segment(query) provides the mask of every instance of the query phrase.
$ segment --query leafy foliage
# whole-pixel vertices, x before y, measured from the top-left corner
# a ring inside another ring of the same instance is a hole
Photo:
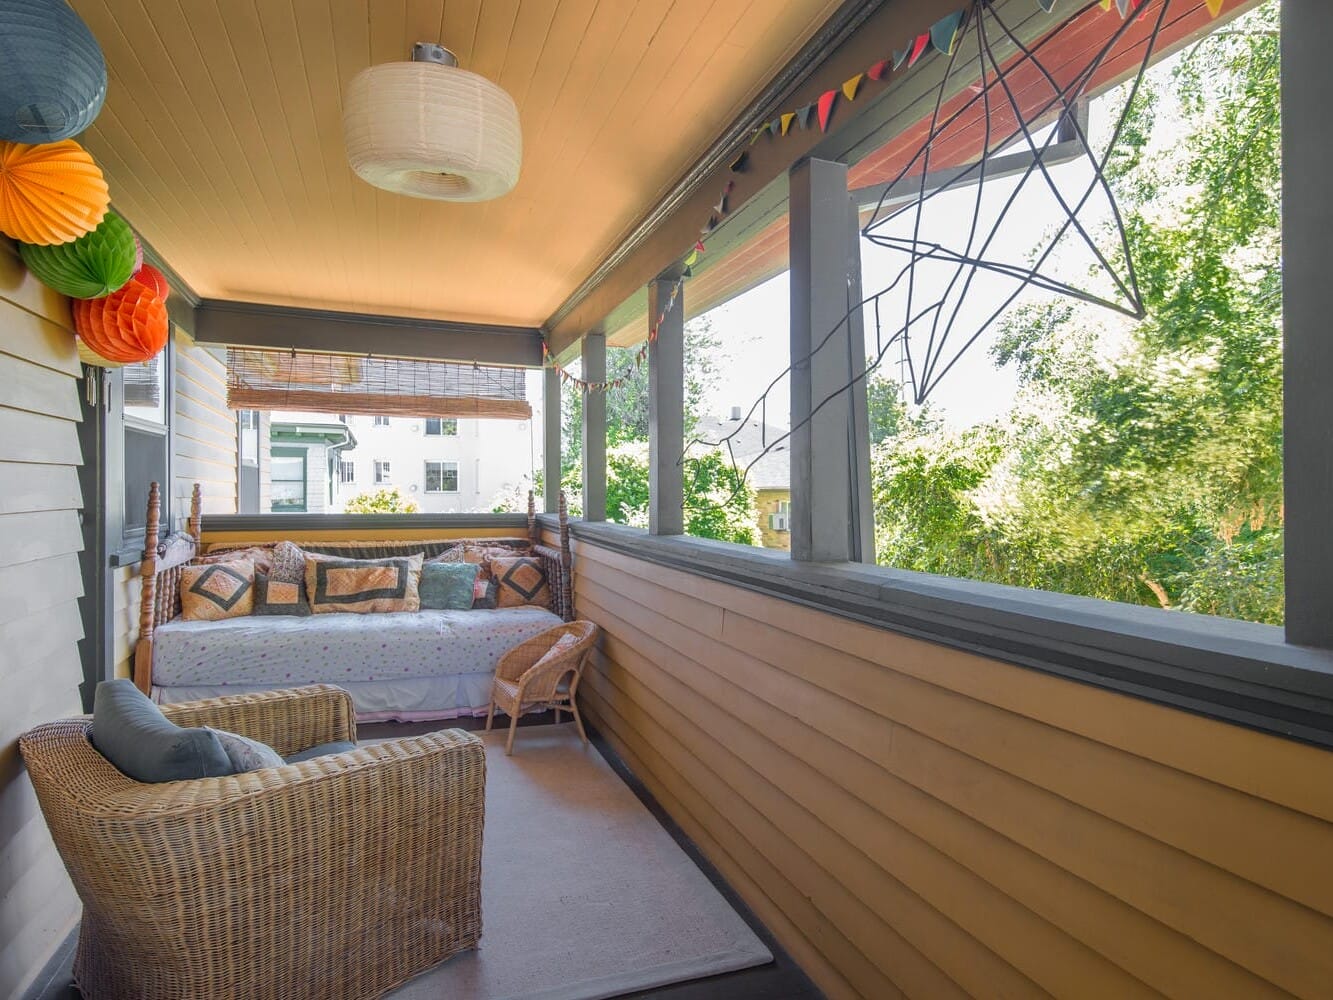
[[[1093,307],[1038,301],[1011,310],[991,354],[994,364],[1015,369],[1020,387],[1014,406],[1003,418],[958,433],[925,412],[909,413],[892,393],[871,387],[878,561],[911,569],[1275,623],[1283,620],[1280,222],[1281,190],[1277,4],[1273,1],[1199,42],[1169,72],[1157,71],[1146,81],[1109,171],[1124,217],[1149,318],[1130,327],[1114,325]]]
[[[346,502],[344,510],[348,513],[416,513],[420,509],[418,503],[403,496],[397,486],[390,486],[371,492],[365,492],[351,498]]]
[[[632,369],[633,349],[607,348],[607,372],[612,375],[627,371],[631,373],[625,384],[607,391],[607,520],[647,528],[649,496],[648,430],[648,368]],[[757,499],[720,452],[710,452],[688,460],[685,485],[685,531],[690,535],[750,545],[759,544]],[[701,401],[720,376],[717,365],[719,342],[706,315],[685,325],[686,386],[685,412],[687,440],[700,416]],[[562,485],[571,514],[583,514],[581,472],[582,392],[562,392]]]

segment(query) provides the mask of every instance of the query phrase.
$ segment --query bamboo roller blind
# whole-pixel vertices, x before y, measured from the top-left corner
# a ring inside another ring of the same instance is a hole
[[[450,362],[369,357],[354,355],[228,348],[228,406],[233,409],[289,410],[417,417],[530,419],[533,411],[526,398],[525,369]]]

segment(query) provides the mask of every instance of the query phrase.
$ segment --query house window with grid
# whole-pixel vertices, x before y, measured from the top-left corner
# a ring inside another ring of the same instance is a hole
[[[458,463],[454,462],[436,461],[426,461],[425,466],[425,493],[455,493],[459,491]]]
[[[456,419],[440,418],[426,418],[424,432],[425,436],[458,436],[458,423]]]
[[[391,473],[390,462],[386,460],[374,460],[374,483],[377,485],[387,484],[391,482]]]
[[[346,460],[340,459],[338,464],[339,480],[340,484],[353,484],[356,482],[355,469],[355,462],[351,460]]]
[[[390,423],[390,419],[388,416],[380,415],[376,415],[373,419],[373,426],[378,427],[388,427]]]

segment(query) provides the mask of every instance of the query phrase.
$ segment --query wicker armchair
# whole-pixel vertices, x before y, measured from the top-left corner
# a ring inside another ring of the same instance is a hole
[[[47,822],[84,906],[74,976],[84,995],[100,998],[372,998],[460,950],[475,947],[481,932],[480,879],[485,770],[483,746],[476,737],[457,731],[394,740],[300,763],[232,776],[156,784],[137,784],[105,760],[88,741],[89,716],[41,725],[21,737],[20,746]],[[208,725],[260,739],[285,756],[324,742],[356,739],[351,696],[335,686],[316,686],[164,706],[165,713],[180,726]]]
[[[506,712],[511,719],[505,754],[511,755],[519,716],[526,708],[554,708],[558,722],[561,709],[567,709],[573,714],[581,740],[588,743],[576,702],[577,689],[585,661],[596,639],[597,627],[593,622],[580,620],[552,627],[503,654],[497,666],[486,724],[487,732],[491,729],[496,708]],[[549,659],[539,662],[565,634],[572,636],[578,641]]]

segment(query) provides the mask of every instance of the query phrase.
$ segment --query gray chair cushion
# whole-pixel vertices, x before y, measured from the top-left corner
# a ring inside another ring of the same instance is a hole
[[[356,743],[349,741],[335,741],[327,743],[320,744],[283,758],[285,764],[292,764],[327,755],[345,752],[356,748]]]
[[[169,721],[155,704],[126,679],[101,682],[96,689],[91,737],[93,745],[107,760],[130,778],[145,783],[153,783],[230,775],[235,773],[226,752],[215,733],[205,728],[182,728]]]
[[[218,738],[228,757],[234,773],[239,774],[271,767],[282,767],[284,762],[280,755],[272,748],[260,741],[238,734],[208,727]]]

